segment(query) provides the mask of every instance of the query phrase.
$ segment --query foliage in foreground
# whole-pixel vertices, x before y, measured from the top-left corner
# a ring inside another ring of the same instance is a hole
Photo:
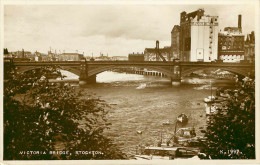
[[[61,75],[57,68],[46,67],[38,70],[33,70],[28,73],[19,73],[13,71],[9,73],[11,78],[4,83],[4,160],[25,160],[76,159],[123,159],[127,157],[122,153],[112,141],[103,135],[103,131],[111,124],[107,122],[105,108],[107,104],[100,100],[89,95],[87,99],[83,99],[79,93],[75,92],[75,89],[66,83],[50,83],[48,77],[53,74],[60,77]],[[60,150],[68,151],[72,154],[60,154],[62,155],[49,154],[50,151],[55,151]],[[46,154],[33,154],[21,153],[24,151],[35,151],[46,152]],[[88,151],[84,154],[76,154],[77,151]],[[89,151],[95,151],[96,155]]]
[[[218,109],[218,113],[210,117],[208,124],[206,136],[207,138],[207,145],[205,149],[206,154],[213,159],[255,159],[255,81],[247,77],[241,81],[237,81],[236,89],[228,91],[230,98],[224,103],[222,103],[222,108]]]

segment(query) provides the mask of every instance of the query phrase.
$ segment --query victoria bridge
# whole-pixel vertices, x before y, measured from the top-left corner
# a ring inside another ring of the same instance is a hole
[[[180,82],[182,78],[186,76],[195,71],[208,69],[212,68],[213,69],[219,69],[233,73],[242,76],[247,76],[250,71],[254,70],[255,66],[253,63],[237,63],[203,62],[181,62],[167,61],[169,62],[161,61],[54,61],[32,62],[23,62],[13,61],[12,64],[13,67],[17,68],[17,71],[24,72],[46,66],[58,66],[62,69],[73,73],[79,76],[80,83],[83,84],[88,83],[92,83],[96,82],[96,75],[102,72],[116,68],[134,68],[132,67],[140,68],[144,68],[162,73],[168,77],[173,82]],[[5,60],[5,65],[7,63]]]

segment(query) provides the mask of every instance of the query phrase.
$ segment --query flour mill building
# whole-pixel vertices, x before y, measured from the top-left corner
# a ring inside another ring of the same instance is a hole
[[[180,24],[180,60],[183,61],[189,61],[194,62],[199,61],[208,62],[212,61],[217,60],[218,55],[217,53],[218,45],[217,47],[218,41],[218,16],[214,16],[204,15],[204,9],[200,9],[198,10],[187,14],[185,11],[181,13]]]

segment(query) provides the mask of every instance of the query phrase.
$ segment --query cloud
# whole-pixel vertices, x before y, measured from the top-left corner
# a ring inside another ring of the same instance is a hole
[[[170,15],[166,15],[162,6],[161,8],[157,8],[153,6],[145,7],[147,6],[102,6],[100,7],[95,7],[94,10],[89,10],[88,12],[93,13],[86,18],[85,17],[83,24],[83,28],[78,35],[87,37],[98,34],[113,38],[122,37],[129,39],[134,39],[155,40],[159,35],[161,40],[169,40],[170,30],[171,30]],[[164,6],[166,7],[169,11],[169,7]]]
[[[159,5],[17,5],[5,5],[4,22],[4,46],[14,50],[20,50],[23,48],[26,50],[46,52],[50,46],[55,49],[60,50],[73,51],[78,50],[90,54],[92,53],[97,54],[100,52],[111,55],[125,55],[137,51],[141,52],[147,47],[155,47],[155,41],[160,40],[161,46],[170,46],[171,31],[174,25],[178,25],[181,11],[191,12],[201,7],[205,9],[205,13],[211,15],[219,15],[219,21],[220,29],[226,26],[237,26],[237,15],[242,13],[242,19],[243,31],[247,33],[254,30],[254,11],[251,5]]]

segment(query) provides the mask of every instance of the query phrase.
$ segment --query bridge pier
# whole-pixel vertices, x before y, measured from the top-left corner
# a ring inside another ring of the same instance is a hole
[[[175,79],[177,78],[171,78],[171,82],[172,86],[180,86],[181,84],[181,79],[179,78]]]
[[[96,74],[91,76],[88,76],[88,70],[89,70],[87,61],[83,61],[85,62],[81,62],[80,67],[80,72],[79,81],[79,85],[82,86],[87,84],[91,84],[96,83]]]
[[[80,65],[80,69],[79,84],[80,86],[88,84],[87,83],[88,74],[87,71],[87,65],[86,60],[85,62],[81,62]]]

